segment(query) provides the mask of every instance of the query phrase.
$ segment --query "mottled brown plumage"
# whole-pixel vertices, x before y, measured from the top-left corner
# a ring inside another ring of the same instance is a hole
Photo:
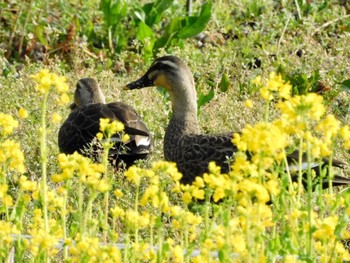
[[[58,141],[60,151],[67,154],[71,154],[76,151],[87,156],[93,156],[95,160],[99,160],[101,147],[95,138],[96,134],[100,131],[99,123],[101,118],[107,118],[119,121],[123,123],[125,127],[124,132],[130,136],[130,140],[125,143],[121,142],[120,134],[115,134],[112,139],[115,144],[111,150],[109,158],[114,165],[118,165],[122,160],[128,166],[132,165],[136,160],[145,159],[150,153],[152,138],[146,126],[134,109],[130,106],[124,103],[120,102],[105,103],[105,98],[96,81],[91,78],[83,78],[78,81],[75,93],[74,102],[71,106],[72,111],[59,130]]]
[[[196,176],[200,176],[208,170],[208,165],[210,161],[215,161],[221,168],[222,172],[228,172],[230,167],[229,161],[237,150],[236,146],[232,142],[232,133],[216,135],[207,135],[201,134],[197,117],[197,96],[193,76],[187,65],[181,60],[174,56],[165,56],[155,60],[146,73],[139,79],[126,85],[125,89],[137,89],[152,86],[160,86],[165,88],[169,93],[172,104],[172,109],[173,113],[166,131],[164,141],[164,155],[166,160],[176,162],[178,169],[183,175],[182,183],[190,183],[194,180]],[[333,180],[333,185],[338,185],[349,184],[350,180],[343,177],[338,176]],[[298,160],[298,153],[297,151],[288,156],[290,163],[294,160]],[[325,165],[316,164],[313,168],[318,174]],[[334,159],[333,165],[341,167],[344,164]],[[323,185],[327,188],[327,180],[323,180]],[[328,164],[327,160],[324,161]]]

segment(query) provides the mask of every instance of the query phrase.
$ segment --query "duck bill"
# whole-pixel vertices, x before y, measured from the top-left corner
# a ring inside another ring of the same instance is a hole
[[[152,83],[154,82],[149,79],[147,74],[145,75],[139,79],[126,85],[124,88],[124,89],[128,90],[139,89],[152,86],[155,85]]]

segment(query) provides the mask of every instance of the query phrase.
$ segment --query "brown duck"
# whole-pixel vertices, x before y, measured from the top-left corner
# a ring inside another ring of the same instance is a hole
[[[221,168],[221,172],[228,172],[230,168],[230,164],[228,158],[232,157],[237,150],[236,146],[232,142],[232,133],[216,135],[211,135],[201,134],[197,116],[197,96],[193,76],[187,65],[177,57],[173,56],[165,56],[155,60],[145,74],[139,79],[126,85],[125,89],[138,89],[153,86],[160,86],[165,88],[170,95],[173,113],[165,133],[164,144],[164,155],[166,160],[176,162],[179,171],[183,174],[182,183],[191,183],[195,178],[208,171],[208,165],[210,161],[215,161]],[[340,185],[350,184],[350,180],[344,177],[336,176],[333,180],[333,186]],[[316,165],[312,165],[312,169],[318,174],[328,163],[327,159]],[[298,158],[298,152],[294,152],[288,156],[291,166]],[[333,159],[333,166],[341,167],[345,164]],[[323,187],[328,187],[327,177],[322,180]]]
[[[122,102],[105,103],[105,97],[95,79],[89,78],[82,78],[77,83],[74,98],[74,103],[70,106],[72,110],[68,117],[60,128],[58,136],[58,143],[60,151],[67,154],[71,154],[76,151],[86,156],[92,157],[96,160],[100,159],[101,146],[97,142],[96,135],[100,130],[99,126],[100,118],[109,118],[111,121],[116,120],[121,122],[125,125],[124,132],[128,134],[130,138],[127,142],[121,142],[120,134],[116,134],[111,138],[115,145],[110,151],[109,158],[112,163],[117,166],[122,160],[127,167],[133,164],[137,160],[144,159],[148,157],[150,153],[152,142],[152,138],[148,129],[135,110],[130,106]]]

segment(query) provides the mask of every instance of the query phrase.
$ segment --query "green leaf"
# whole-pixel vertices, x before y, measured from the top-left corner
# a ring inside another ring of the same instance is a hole
[[[153,56],[153,49],[155,40],[154,39],[154,35],[152,30],[148,25],[141,21],[139,24],[137,35],[136,37],[144,44],[143,49],[143,54],[144,58],[148,58]]]
[[[111,0],[101,0],[100,9],[103,12],[104,16],[108,16],[110,8],[111,2]]]
[[[228,75],[225,73],[223,73],[221,79],[220,83],[219,84],[219,88],[221,92],[226,92],[230,86],[231,85]]]
[[[196,20],[185,27],[179,31],[177,37],[182,38],[187,38],[192,37],[197,35],[204,30],[211,17],[212,2],[210,1],[202,5],[202,8],[200,14]]]
[[[168,45],[170,42],[176,35],[178,31],[181,27],[181,19],[176,17],[169,23],[165,31],[165,34],[156,41],[154,45],[154,51],[155,53],[158,49]]]
[[[144,5],[143,10],[145,11],[146,15],[145,23],[150,27],[159,22],[163,13],[167,9],[173,4],[173,0],[159,0],[155,2],[147,4]]]
[[[145,14],[144,10],[140,9],[135,9],[134,12],[134,16],[139,20],[144,22],[145,20]]]
[[[207,93],[209,94],[200,94],[198,100],[198,112],[199,112],[201,107],[206,104],[212,100],[215,94],[214,89],[212,89]]]
[[[44,29],[42,25],[38,25],[35,30],[35,34],[36,36],[39,40],[44,46],[47,46],[47,42],[45,37],[43,35]]]
[[[138,40],[139,40],[143,43],[145,43],[146,38],[151,38],[149,39],[153,40],[153,32],[151,28],[148,25],[141,21],[138,26],[137,36],[136,34],[136,36]]]
[[[104,20],[104,21],[108,27],[117,25],[120,21],[123,18],[127,15],[128,11],[128,6],[125,0],[101,0],[101,3],[100,8],[103,14]]]
[[[173,4],[174,0],[158,0],[155,4],[155,9],[156,9],[158,14],[161,14]]]
[[[346,79],[348,80],[345,80],[341,83],[342,85],[343,90],[348,91],[349,93],[350,89],[350,79]]]

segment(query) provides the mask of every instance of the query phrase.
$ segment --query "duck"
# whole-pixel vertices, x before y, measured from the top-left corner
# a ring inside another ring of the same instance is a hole
[[[132,106],[122,102],[116,102],[106,103],[105,97],[95,78],[82,78],[77,82],[74,94],[74,101],[70,106],[71,111],[67,118],[63,123],[58,132],[58,145],[61,153],[70,154],[77,152],[85,156],[90,157],[95,161],[101,161],[102,146],[97,140],[96,135],[100,130],[100,118],[108,118],[112,121],[116,120],[124,124],[124,133],[129,134],[129,139],[123,142],[119,133],[112,136],[111,140],[114,144],[113,148],[109,151],[109,161],[116,167],[123,165],[127,168],[132,165],[137,161],[147,159],[151,153],[153,141],[151,134],[146,125]]]
[[[163,149],[164,153],[164,158],[168,161],[176,163],[179,171],[183,176],[180,183],[189,184],[193,182],[197,176],[201,176],[208,171],[208,165],[212,160],[221,168],[221,172],[226,173],[230,171],[231,162],[228,160],[234,156],[238,149],[232,142],[234,132],[229,132],[221,134],[202,134],[197,116],[197,95],[193,75],[186,63],[176,56],[168,55],[156,59],[142,77],[126,85],[123,89],[130,90],[139,89],[154,86],[159,86],[165,88],[169,95],[171,101],[172,115],[165,132]],[[334,186],[350,184],[350,179],[336,175],[332,181]],[[312,164],[312,168],[315,172],[319,176],[321,172],[329,162],[325,159],[316,165]],[[291,166],[295,165],[299,155],[298,151],[295,151],[286,157]],[[331,161],[334,167],[344,167],[344,163],[335,159]],[[327,178],[322,178],[322,185],[325,189],[329,184]],[[302,157],[306,162],[306,154]],[[297,176],[293,178],[297,180]]]

